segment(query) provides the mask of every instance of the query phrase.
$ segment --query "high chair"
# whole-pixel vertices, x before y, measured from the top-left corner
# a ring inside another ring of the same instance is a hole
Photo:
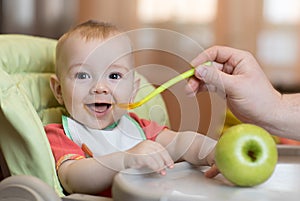
[[[59,104],[54,97],[49,86],[49,76],[54,73],[56,40],[52,39],[25,35],[0,35],[0,120],[1,124],[0,129],[0,180],[4,180],[0,183],[0,198],[5,195],[7,200],[40,200],[111,200],[111,199],[89,196],[81,197],[85,195],[69,196],[65,195],[57,177],[54,161],[48,141],[44,131],[43,126],[49,123],[56,123],[61,122],[61,115],[66,113],[65,108]],[[148,118],[151,114],[151,119],[161,124],[169,124],[168,117],[165,104],[161,96],[158,96],[143,106],[133,111],[143,118]],[[141,75],[136,75],[141,78],[141,89],[137,95],[137,101],[145,96],[148,92],[153,90],[153,86]],[[154,105],[159,105],[160,110],[153,113],[151,110]]]

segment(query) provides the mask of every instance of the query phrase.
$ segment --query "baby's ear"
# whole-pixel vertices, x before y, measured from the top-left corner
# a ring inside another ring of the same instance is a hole
[[[134,82],[133,88],[133,92],[130,100],[131,103],[135,101],[134,100],[136,96],[140,86],[140,78],[136,78]]]
[[[55,75],[51,75],[50,80],[50,87],[56,99],[59,103],[59,104],[63,105],[63,100],[61,88],[60,82],[57,76]]]

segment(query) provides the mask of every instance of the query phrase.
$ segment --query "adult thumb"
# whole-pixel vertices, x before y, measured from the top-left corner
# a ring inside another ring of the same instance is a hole
[[[205,82],[206,84],[215,86],[216,87],[219,89],[224,91],[229,87],[230,83],[230,75],[223,72],[213,65],[212,66],[200,65],[202,66],[198,66],[195,70],[195,77]]]

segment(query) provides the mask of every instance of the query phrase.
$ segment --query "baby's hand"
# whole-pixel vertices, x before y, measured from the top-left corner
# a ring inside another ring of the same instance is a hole
[[[148,140],[145,140],[132,148],[126,151],[124,162],[125,168],[134,168],[139,169],[137,168],[147,167],[154,171],[155,171],[163,175],[167,174],[166,173],[165,169],[166,167],[171,168],[173,168],[174,164],[174,162],[166,149],[160,144],[156,142]]]

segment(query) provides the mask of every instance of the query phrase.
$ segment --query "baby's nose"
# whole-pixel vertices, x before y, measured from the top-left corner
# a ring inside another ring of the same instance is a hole
[[[105,83],[101,82],[98,82],[91,88],[90,93],[95,94],[108,94],[110,91],[108,87]]]

